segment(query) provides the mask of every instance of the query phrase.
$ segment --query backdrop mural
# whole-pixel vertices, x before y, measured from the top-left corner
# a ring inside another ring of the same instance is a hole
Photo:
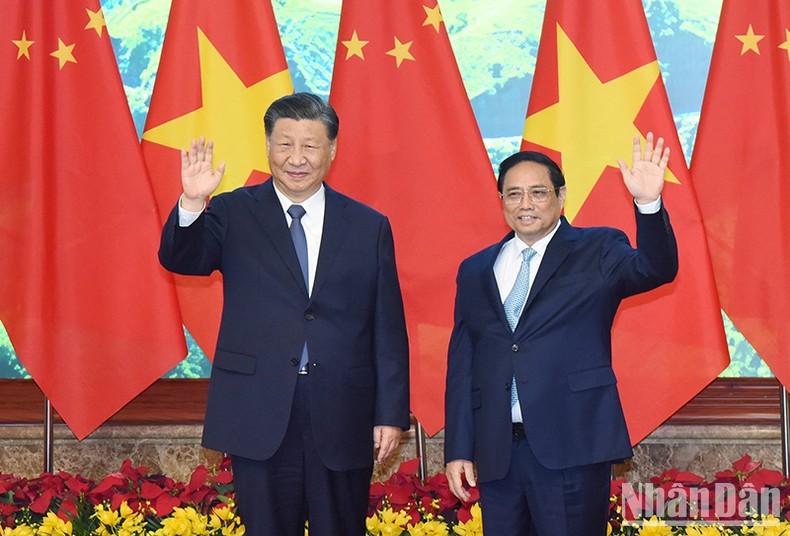
[[[545,0],[500,0],[495,3],[472,0],[440,0],[440,5],[464,82],[492,163],[492,171],[502,158],[519,149],[540,36]],[[642,0],[686,159],[691,160],[698,121],[722,0]],[[102,5],[138,135],[142,133],[159,61],[171,0],[103,0]],[[342,0],[272,0],[295,90],[314,92],[328,99]],[[724,320],[732,362],[722,376],[772,376],[771,371],[725,316]],[[186,359],[166,376],[173,378],[208,377],[210,366],[202,351],[187,334],[190,352]],[[0,377],[14,378],[29,377],[17,358],[10,340],[0,324]]]

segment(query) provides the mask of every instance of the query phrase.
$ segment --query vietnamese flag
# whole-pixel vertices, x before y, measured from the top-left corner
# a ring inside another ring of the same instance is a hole
[[[342,8],[330,99],[341,120],[337,156],[327,181],[341,191],[387,214],[392,224],[410,341],[411,363],[411,411],[431,436],[443,428],[446,357],[452,327],[456,272],[462,259],[500,239],[506,231],[491,166],[454,57],[437,0],[422,2],[344,0]]]
[[[6,167],[0,177],[3,203],[0,213],[0,317],[23,364],[77,438],[81,440],[187,355],[171,277],[158,264],[159,218],[99,1],[21,0],[4,3],[0,27],[0,115],[4,122],[0,137],[0,161]]]
[[[775,0],[741,2],[724,0],[704,98],[691,167],[710,248],[719,295],[724,311],[784,385],[790,387],[790,360],[787,355],[790,342],[790,192],[787,175],[790,170],[790,13],[790,2]]]
[[[162,218],[166,218],[178,200],[182,191],[180,180],[180,150],[188,148],[191,140],[202,136],[215,142],[214,163],[227,162],[225,176],[214,194],[265,181],[270,170],[266,156],[263,114],[275,99],[294,92],[270,0],[238,0],[219,2],[204,0],[173,0],[161,57],[142,141],[143,151]],[[216,272],[210,277],[175,276],[179,304],[184,324],[206,354],[211,358],[215,349],[222,307],[222,276]]]
[[[607,3],[604,10],[597,3],[566,0],[548,0],[525,127],[523,147],[544,151],[561,163],[567,182],[566,218],[576,226],[612,226],[626,231],[634,244],[635,229],[633,200],[624,185],[615,160],[620,158],[629,162],[635,133],[643,139],[649,131],[663,137],[672,151],[662,199],[670,215],[677,238],[679,250],[679,274],[673,283],[623,301],[613,328],[613,360],[632,443],[639,442],[714,379],[728,364],[729,358],[707,246],[694,191],[679,142],[641,1],[621,0]]]

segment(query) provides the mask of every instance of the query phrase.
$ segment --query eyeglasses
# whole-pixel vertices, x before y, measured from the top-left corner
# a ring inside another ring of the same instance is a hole
[[[522,190],[511,190],[503,194],[500,193],[500,197],[505,205],[520,205],[523,201],[525,193],[533,203],[542,203],[548,200],[550,191],[557,194],[561,187],[549,188],[539,187],[529,189],[525,192]]]

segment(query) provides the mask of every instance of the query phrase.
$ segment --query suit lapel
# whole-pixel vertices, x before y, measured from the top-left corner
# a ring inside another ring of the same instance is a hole
[[[559,267],[573,248],[574,237],[574,229],[563,216],[561,219],[561,224],[554,237],[550,240],[543,258],[529,293],[522,315],[523,318],[530,305],[549,279]]]
[[[505,315],[504,308],[497,283],[494,270],[494,265],[504,244],[514,236],[513,231],[507,235],[497,244],[491,247],[485,255],[482,273],[484,291],[490,302],[491,306],[507,330],[510,331],[509,324]]]
[[[304,284],[304,279],[288,228],[282,206],[274,190],[271,178],[251,191],[251,196],[257,201],[251,208],[251,212],[278,253],[285,263],[299,288],[307,297],[307,290]]]
[[[341,248],[352,222],[347,214],[347,200],[339,194],[324,184],[326,190],[325,213],[317,267],[311,296],[316,296],[326,279],[333,260]]]

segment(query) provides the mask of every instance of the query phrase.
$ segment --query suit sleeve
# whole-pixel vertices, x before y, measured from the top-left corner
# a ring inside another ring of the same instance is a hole
[[[385,218],[381,226],[378,241],[378,271],[374,320],[374,343],[376,378],[377,383],[374,425],[384,425],[397,426],[405,430],[410,428],[409,394],[409,353],[407,332],[401,291],[398,278],[395,260],[393,235],[389,221]]]
[[[678,271],[678,252],[676,239],[666,210],[663,206],[656,214],[640,214],[635,206],[637,230],[637,249],[632,248],[625,234],[618,230],[611,244],[603,253],[601,260],[601,268],[606,279],[625,297],[648,291],[674,280]]]
[[[213,199],[210,205],[195,222],[186,227],[179,226],[178,205],[174,207],[164,225],[160,241],[159,260],[163,267],[172,272],[185,275],[210,275],[214,270],[221,269],[221,261],[222,243],[227,225],[227,208],[220,196]]]
[[[472,394],[472,343],[462,318],[460,311],[461,274],[460,270],[456,280],[457,286],[454,320],[454,326],[448,350],[448,356],[445,397],[445,463],[459,459],[473,461],[474,438],[471,392]]]

